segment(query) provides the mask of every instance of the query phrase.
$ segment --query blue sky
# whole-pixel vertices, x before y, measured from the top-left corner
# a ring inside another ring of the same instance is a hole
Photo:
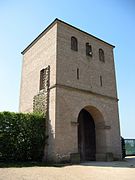
[[[46,26],[50,24],[56,17],[67,22],[104,40],[116,46],[114,50],[117,84],[119,103],[119,109],[121,129],[122,136],[126,138],[135,138],[135,1],[133,0],[64,0],[19,0],[0,0],[0,111],[8,110],[18,112],[21,72],[22,58],[21,51],[40,33],[44,30]]]

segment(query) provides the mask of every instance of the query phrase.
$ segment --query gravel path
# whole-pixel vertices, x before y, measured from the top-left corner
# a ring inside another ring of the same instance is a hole
[[[14,168],[1,168],[0,171],[0,180],[134,180],[135,178],[135,158],[128,158],[126,161],[122,162],[94,162],[82,163],[81,165],[77,165],[61,167],[34,167]]]

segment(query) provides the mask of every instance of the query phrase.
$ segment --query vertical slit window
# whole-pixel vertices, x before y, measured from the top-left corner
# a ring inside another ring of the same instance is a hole
[[[77,79],[79,79],[79,68],[77,68]]]
[[[101,88],[103,84],[102,80],[102,76],[100,76],[100,84]]]

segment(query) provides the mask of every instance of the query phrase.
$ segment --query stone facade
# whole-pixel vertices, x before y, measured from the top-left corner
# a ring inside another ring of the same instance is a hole
[[[40,90],[38,94],[34,96],[33,101],[33,112],[37,112],[44,113],[46,115],[48,114],[48,110],[49,94],[49,90],[50,74],[50,66],[48,66],[48,67],[44,69],[43,85],[44,86],[42,90],[41,91]]]
[[[114,46],[111,45],[95,37],[72,26],[60,20],[57,19],[46,29],[22,52],[23,56],[22,79],[21,83],[20,104],[20,112],[31,112],[33,109],[33,97],[35,101],[41,97],[43,92],[39,92],[40,72],[43,68],[50,66],[50,81],[48,89],[48,97],[47,101],[48,107],[48,134],[49,138],[47,147],[45,149],[45,155],[44,159],[56,161],[69,160],[71,155],[79,153],[78,144],[78,117],[81,110],[84,109],[90,113],[94,120],[96,137],[95,136],[96,148],[96,160],[104,160],[108,159],[108,154],[112,154],[113,159],[121,159],[120,131],[118,109],[118,104],[115,73],[113,51]],[[76,37],[78,45],[76,52],[71,47],[71,37]],[[99,49],[102,49],[104,53],[103,62],[99,58]],[[86,51],[86,43],[89,43],[91,52],[90,57]]]

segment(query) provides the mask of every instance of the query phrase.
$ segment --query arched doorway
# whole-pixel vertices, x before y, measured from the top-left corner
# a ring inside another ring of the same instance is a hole
[[[78,119],[78,124],[79,122],[78,129],[78,150],[80,154],[82,162],[83,161],[96,160],[96,139],[95,124],[92,116],[87,110],[83,109],[82,109],[79,114]]]

